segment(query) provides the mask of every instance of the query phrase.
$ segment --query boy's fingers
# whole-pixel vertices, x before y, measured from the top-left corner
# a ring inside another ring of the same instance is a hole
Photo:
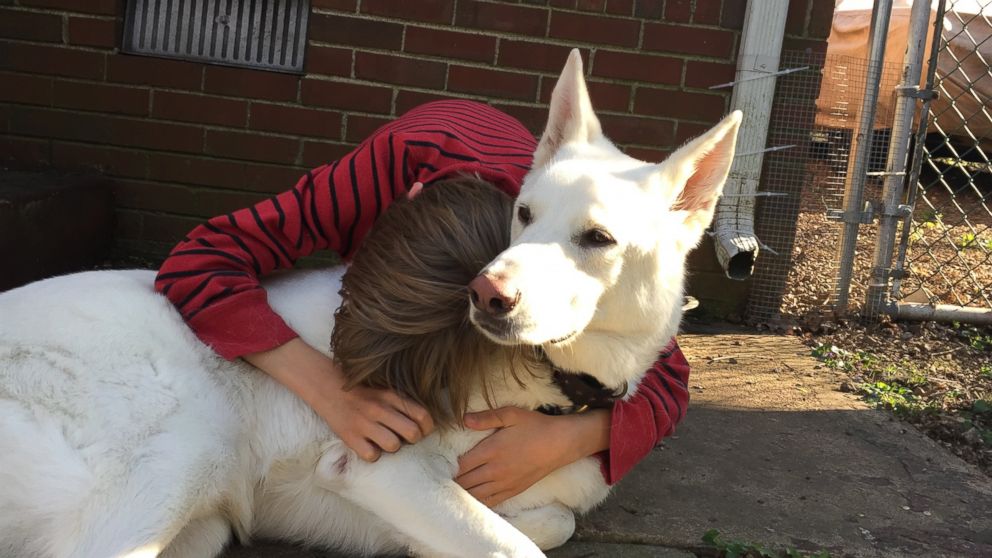
[[[494,410],[483,411],[472,413],[467,413],[464,418],[464,425],[468,428],[474,430],[485,430],[502,428],[508,425],[508,421],[505,418],[505,414],[502,409],[496,409]]]
[[[394,453],[402,447],[402,441],[398,435],[390,429],[380,424],[377,424],[372,427],[372,431],[369,440],[378,446],[382,450],[389,453]]]
[[[405,441],[412,444],[421,440],[423,435],[419,425],[404,414],[391,408],[380,420],[380,424],[399,436]]]
[[[414,422],[419,428],[422,436],[428,436],[434,429],[434,423],[432,418],[428,412],[423,407],[412,401],[395,393],[390,391],[385,395],[386,401],[398,411]]]
[[[381,450],[374,444],[363,438],[349,442],[347,441],[344,442],[363,460],[369,462],[373,462],[377,461],[381,454]]]
[[[418,195],[422,190],[424,185],[420,182],[415,182],[407,192],[407,198],[412,199]]]
[[[488,466],[482,465],[456,477],[455,482],[467,490],[471,491],[476,488],[484,484],[494,482]]]

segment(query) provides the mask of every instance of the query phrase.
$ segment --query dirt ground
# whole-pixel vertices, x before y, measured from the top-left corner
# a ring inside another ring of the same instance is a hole
[[[812,159],[806,163],[807,179],[801,199],[795,244],[779,319],[757,326],[801,336],[822,367],[844,373],[843,388],[915,425],[955,453],[992,475],[992,329],[958,324],[895,322],[886,319],[869,323],[855,316],[864,300],[877,236],[876,225],[860,225],[850,296],[850,314],[838,316],[833,307],[841,224],[827,219],[825,210],[842,206],[838,186],[839,164]],[[976,188],[951,176],[941,185],[932,172],[923,181],[933,186],[917,202],[910,231],[906,276],[900,290],[911,301],[987,307],[992,296],[992,218],[983,184]],[[880,198],[881,182],[872,177],[866,186],[866,200]]]

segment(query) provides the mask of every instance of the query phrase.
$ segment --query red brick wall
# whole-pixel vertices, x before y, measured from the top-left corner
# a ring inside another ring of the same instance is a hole
[[[119,244],[124,250],[159,255],[203,218],[243,206],[290,187],[304,169],[335,159],[382,123],[420,103],[442,97],[466,97],[487,101],[522,120],[536,134],[542,127],[550,91],[570,47],[580,47],[585,58],[592,97],[608,135],[635,157],[659,160],[672,149],[716,121],[728,108],[730,89],[711,91],[708,86],[732,80],[746,0],[524,0],[519,2],[462,0],[313,0],[305,76],[301,76],[119,54],[124,3],[118,0],[0,0],[0,160],[6,164],[95,168],[115,178]],[[833,0],[792,0],[789,10],[786,48],[825,49]]]

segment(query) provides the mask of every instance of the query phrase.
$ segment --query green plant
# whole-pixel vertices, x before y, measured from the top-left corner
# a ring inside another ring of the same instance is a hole
[[[979,374],[985,377],[992,377],[992,364],[987,364],[981,366],[979,370]]]
[[[992,239],[984,239],[977,236],[972,232],[964,232],[959,238],[956,244],[960,249],[973,249],[981,247],[987,250],[992,250]]]
[[[716,529],[709,529],[702,537],[703,542],[714,547],[726,558],[830,558],[830,554],[823,550],[812,553],[805,553],[792,547],[781,550],[776,550],[766,545],[740,540],[724,539]]]

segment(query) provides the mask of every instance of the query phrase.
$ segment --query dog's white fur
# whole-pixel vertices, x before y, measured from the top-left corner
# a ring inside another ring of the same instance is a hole
[[[594,458],[583,459],[556,472],[491,512],[453,482],[458,457],[487,433],[455,431],[435,435],[370,464],[357,459],[301,401],[264,374],[240,362],[226,362],[199,342],[166,299],[152,291],[153,272],[104,270],[46,280],[0,295],[0,555],[17,557],[216,556],[234,533],[242,541],[259,536],[336,547],[361,553],[404,552],[434,556],[534,556],[569,539],[574,529],[573,511],[586,511],[609,493]],[[557,366],[594,373],[607,386],[636,383],[678,327],[685,255],[699,239],[726,178],[740,117],[737,112],[657,166],[625,157],[602,135],[587,96],[579,54],[573,52],[554,91],[549,122],[518,202],[531,208],[534,218],[528,226],[514,225],[512,246],[487,267],[521,291],[520,302],[493,333],[493,324],[480,324],[497,342],[542,344]],[[271,304],[310,345],[327,348],[342,270],[290,273],[265,282]],[[490,373],[496,404],[535,408],[543,404],[569,404],[544,374],[518,385],[496,361]],[[590,227],[601,227],[616,239],[616,245],[591,248],[575,241]],[[469,407],[483,408],[481,395]]]

